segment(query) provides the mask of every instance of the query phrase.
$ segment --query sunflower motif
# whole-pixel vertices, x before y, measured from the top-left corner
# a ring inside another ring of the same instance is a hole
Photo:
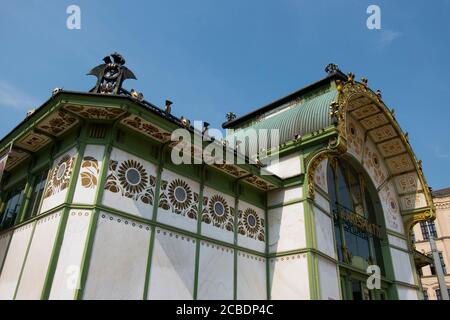
[[[211,216],[215,223],[223,224],[228,218],[229,214],[229,207],[226,201],[222,196],[218,195],[214,195],[210,198],[209,203],[209,212]]]
[[[180,179],[174,179],[170,184],[168,188],[168,196],[170,201],[176,210],[184,210],[188,208],[191,204],[192,200],[192,193],[191,189],[188,184],[184,181]]]
[[[259,231],[260,225],[260,219],[257,214],[255,210],[251,208],[247,208],[244,212],[242,217],[243,219],[243,223],[246,230],[251,236],[254,236]]]
[[[142,192],[146,187],[148,183],[148,175],[144,167],[138,162],[134,160],[126,160],[120,164],[118,171],[119,182],[126,192],[133,196]]]
[[[68,187],[73,166],[73,158],[66,154],[51,171],[50,175],[51,179],[44,194],[44,198],[51,196],[67,188]]]

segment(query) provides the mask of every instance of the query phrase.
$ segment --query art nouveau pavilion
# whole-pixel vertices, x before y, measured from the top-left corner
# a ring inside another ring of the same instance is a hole
[[[244,136],[249,129],[279,129],[280,142],[267,152],[269,159],[277,155],[281,161],[262,167],[260,163],[174,165],[169,152],[178,143],[171,140],[171,133],[178,128],[187,128],[191,135],[200,134],[191,127],[187,119],[180,119],[170,114],[170,102],[164,110],[148,102],[136,91],[128,92],[121,87],[123,81],[134,76],[120,55],[114,54],[90,72],[99,78],[96,85],[89,93],[58,90],[0,141],[4,171],[1,182],[0,299],[371,299],[421,299],[422,293],[416,267],[424,265],[426,258],[414,250],[410,236],[411,228],[418,222],[433,217],[432,199],[420,165],[405,134],[378,92],[371,90],[366,79],[356,81],[353,74],[344,75],[335,65],[328,65],[325,78],[239,118],[230,115],[224,125],[230,138]],[[366,285],[368,265],[378,265],[381,270],[381,288],[369,290]],[[223,149],[236,157],[245,157],[233,151],[224,142]],[[262,169],[274,174],[261,175]]]

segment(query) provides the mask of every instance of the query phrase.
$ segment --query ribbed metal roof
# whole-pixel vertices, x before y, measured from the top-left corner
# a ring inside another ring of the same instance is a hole
[[[331,88],[311,98],[299,102],[288,108],[284,111],[280,111],[278,114],[270,115],[266,118],[249,126],[239,130],[227,137],[227,141],[235,135],[236,139],[246,143],[246,147],[250,147],[249,146],[245,137],[249,135],[250,130],[256,130],[256,132],[261,129],[279,129],[279,143],[281,144],[294,139],[296,135],[304,135],[327,127],[332,124],[329,114],[329,107],[331,102],[336,99],[337,93],[337,89]],[[266,147],[274,148],[275,145]],[[268,137],[270,142],[270,134]],[[260,147],[257,149],[261,149],[261,143]]]

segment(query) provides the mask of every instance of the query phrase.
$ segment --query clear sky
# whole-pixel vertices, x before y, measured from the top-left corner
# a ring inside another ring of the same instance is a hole
[[[123,86],[143,92],[146,100],[163,107],[165,98],[174,101],[173,114],[195,120],[205,120],[218,129],[229,110],[241,115],[270,102],[325,76],[324,67],[330,62],[337,63],[343,72],[355,72],[357,80],[364,75],[373,89],[382,89],[384,103],[396,110],[396,117],[403,129],[409,133],[410,141],[418,158],[423,160],[424,171],[429,184],[434,190],[450,186],[450,0],[412,1],[317,0],[313,1],[287,0],[279,1],[205,0],[173,1],[80,1],[12,1],[0,0],[0,134],[1,138],[24,118],[27,110],[37,107],[50,97],[53,88],[60,87],[70,90],[86,91],[94,85],[95,78],[84,74],[100,63],[104,56],[116,51],[122,54],[139,80],[127,80]],[[366,25],[367,8],[372,3],[381,8],[381,30],[369,30]],[[81,30],[70,30],[66,27],[67,7],[74,4],[81,8]]]

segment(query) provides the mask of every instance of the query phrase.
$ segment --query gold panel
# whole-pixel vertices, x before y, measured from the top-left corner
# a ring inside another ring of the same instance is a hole
[[[395,181],[397,188],[397,189],[400,194],[404,193],[408,193],[415,192],[422,190],[422,186],[419,179],[419,178],[416,172],[412,173],[405,174],[395,177]]]
[[[377,143],[397,136],[397,134],[395,130],[392,125],[386,125],[379,128],[373,130],[369,132],[369,134],[373,141]]]
[[[355,98],[352,97],[352,99],[349,103],[348,107],[348,111],[350,111],[356,109],[360,107],[368,104],[371,103],[371,100],[367,97],[365,95],[361,95]]]
[[[74,117],[63,111],[58,111],[53,113],[38,125],[38,128],[50,134],[55,136],[59,136],[78,123],[78,119]]]
[[[378,127],[389,122],[385,115],[383,113],[379,113],[379,114],[374,115],[362,120],[361,119],[361,123],[364,127],[364,128],[368,130],[373,128]]]
[[[29,157],[29,154],[21,150],[15,149],[13,149],[9,155],[8,156],[8,157],[5,169],[8,170],[10,170],[24,160]]]
[[[381,143],[378,146],[381,153],[384,157],[388,157],[396,155],[405,152],[406,150],[400,138],[397,138]]]
[[[31,133],[22,138],[17,142],[14,144],[17,146],[24,149],[34,152],[38,150],[50,142],[51,140],[50,138],[44,135],[39,134],[32,132]]]
[[[374,103],[367,105],[357,109],[351,113],[355,118],[359,119],[364,118],[379,112],[379,109]]]
[[[405,153],[386,160],[386,162],[392,174],[397,174],[412,170],[414,169],[414,166],[412,161],[409,155]]]
[[[96,119],[105,120],[113,120],[127,112],[119,108],[107,107],[91,107],[76,105],[68,105],[63,108],[74,113],[84,118]]]
[[[159,141],[164,142],[170,140],[171,136],[171,133],[162,129],[155,125],[134,115],[130,115],[121,121],[121,123],[150,137]]]

